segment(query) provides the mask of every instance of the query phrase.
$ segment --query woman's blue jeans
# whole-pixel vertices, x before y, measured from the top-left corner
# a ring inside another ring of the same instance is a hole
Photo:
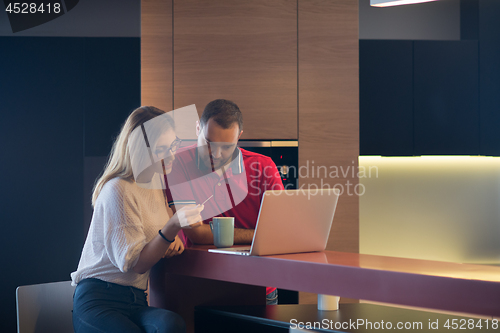
[[[142,290],[133,287],[120,285],[103,281],[98,279],[91,278],[82,280],[77,286],[74,294],[73,319],[73,325],[76,333],[142,333],[146,332],[165,333],[186,333],[185,322],[177,313],[163,309],[148,307],[146,293]]]

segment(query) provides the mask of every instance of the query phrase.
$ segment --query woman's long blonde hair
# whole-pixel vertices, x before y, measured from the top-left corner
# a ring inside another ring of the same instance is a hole
[[[93,189],[92,200],[92,206],[95,206],[95,203],[104,185],[110,180],[116,177],[124,179],[134,179],[131,161],[129,151],[127,148],[128,140],[133,130],[140,126],[149,120],[161,115],[165,115],[165,112],[153,106],[141,106],[133,111],[129,116],[122,127],[120,133],[116,139],[112,147],[108,161],[102,174],[95,184]]]

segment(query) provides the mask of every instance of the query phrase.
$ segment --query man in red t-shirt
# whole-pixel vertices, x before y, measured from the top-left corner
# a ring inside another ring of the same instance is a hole
[[[174,212],[183,205],[190,204],[200,204],[210,198],[205,204],[201,215],[204,220],[204,225],[191,229],[185,229],[183,237],[186,244],[213,244],[213,236],[208,223],[211,218],[215,216],[235,217],[234,244],[251,244],[263,194],[267,190],[280,190],[284,189],[279,173],[275,164],[269,157],[242,149],[237,147],[237,143],[243,131],[243,120],[241,112],[236,104],[228,100],[218,99],[207,104],[199,121],[196,125],[197,144],[178,150],[172,168],[172,173],[168,175],[168,186],[167,191],[168,203]],[[267,287],[268,304],[277,304],[276,288]]]

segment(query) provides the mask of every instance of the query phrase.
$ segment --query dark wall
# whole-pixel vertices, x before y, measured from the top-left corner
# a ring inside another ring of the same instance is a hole
[[[89,194],[93,182],[111,148],[112,141],[128,114],[140,104],[140,38],[20,37],[0,37],[0,113],[4,117],[0,124],[0,142],[2,161],[0,168],[1,191],[0,218],[4,227],[0,237],[0,250],[4,259],[2,280],[0,292],[3,296],[0,306],[0,332],[16,332],[15,290],[16,286],[70,280],[69,274],[76,269],[86,233],[87,219],[91,210]]]

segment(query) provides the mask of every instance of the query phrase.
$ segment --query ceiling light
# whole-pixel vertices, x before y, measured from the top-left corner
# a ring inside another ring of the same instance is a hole
[[[437,0],[370,0],[370,5],[376,7],[385,7],[402,5],[413,4],[428,2],[433,1],[439,1]]]

